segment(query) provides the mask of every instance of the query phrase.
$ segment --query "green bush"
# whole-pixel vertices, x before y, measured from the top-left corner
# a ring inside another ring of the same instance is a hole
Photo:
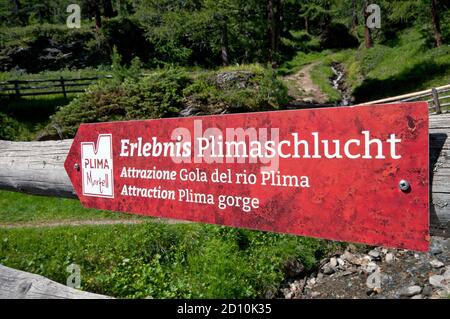
[[[28,132],[25,127],[25,126],[13,118],[3,113],[0,113],[0,140],[19,140],[27,138]]]
[[[241,66],[237,71],[230,68],[222,70],[197,73],[178,68],[165,68],[142,77],[125,75],[113,81],[106,81],[90,87],[86,93],[80,95],[69,104],[61,108],[51,119],[51,123],[47,126],[43,135],[57,136],[54,127],[61,127],[64,137],[73,137],[81,123],[87,123],[139,119],[150,119],[177,116],[179,111],[186,107],[194,107],[204,114],[215,114],[225,112],[244,112],[276,109],[288,101],[287,90],[283,83],[276,78],[273,70],[252,66],[250,71],[244,71]]]

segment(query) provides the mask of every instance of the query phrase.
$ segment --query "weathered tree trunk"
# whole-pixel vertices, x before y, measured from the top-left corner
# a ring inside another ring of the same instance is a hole
[[[11,0],[12,6],[12,10],[13,14],[18,15],[20,8],[20,4],[19,0]]]
[[[102,25],[102,21],[100,9],[98,5],[97,5],[95,9],[95,23],[96,29],[100,29]]]
[[[369,2],[365,1],[364,6],[364,29],[365,47],[367,48],[371,48],[373,47],[373,43],[370,29],[367,25],[367,20],[370,15],[369,14],[367,11],[368,3]]]
[[[223,18],[220,23],[221,27],[221,36],[220,40],[221,44],[221,53],[222,65],[224,66],[228,66],[229,64],[228,51],[228,32],[227,21]]]
[[[18,142],[0,141],[0,189],[18,191],[33,194],[52,196],[75,198],[74,190],[64,168],[64,162],[71,146],[72,140],[65,140],[61,141],[31,142]],[[430,115],[430,169],[431,173],[430,180],[430,218],[432,234],[450,236],[450,113],[437,115]]]
[[[58,283],[41,276],[14,269],[1,265],[0,266],[0,299],[101,299],[112,298],[107,296],[80,291]]]
[[[431,13],[433,29],[434,36],[435,42],[436,47],[440,47],[442,44],[442,38],[440,22],[437,0],[432,0],[430,10],[431,8]]]
[[[63,197],[76,198],[76,195],[64,168],[64,163],[73,140],[64,140],[62,141],[28,142],[18,142],[0,141],[0,189],[13,190],[32,194]]]
[[[114,12],[111,0],[102,0],[102,4],[103,8],[104,17],[109,18],[113,17],[115,16],[115,12]]]
[[[21,23],[19,24],[24,25],[25,23],[25,21],[23,21],[23,15],[21,12],[21,8],[22,8],[19,0],[11,0],[12,10],[13,15],[14,19],[18,19],[17,20],[16,22]]]
[[[351,30],[354,31],[355,31],[359,23],[358,18],[358,12],[356,0],[352,0],[352,25]]]
[[[268,58],[269,62],[273,62],[275,60],[275,56],[278,51],[278,20],[279,0],[268,0],[267,4],[268,24],[269,53]]]

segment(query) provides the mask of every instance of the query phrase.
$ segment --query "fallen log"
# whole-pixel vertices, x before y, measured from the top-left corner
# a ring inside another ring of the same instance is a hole
[[[0,189],[10,190],[39,195],[76,198],[73,188],[64,168],[64,162],[73,140],[63,140],[61,141],[27,142],[18,142],[0,141]],[[450,236],[450,113],[438,115],[430,115],[430,125],[429,129],[430,137],[430,213],[431,233],[435,235]]]
[[[58,283],[39,275],[37,275],[0,265],[0,299],[106,299],[111,297],[86,292],[69,287]]]

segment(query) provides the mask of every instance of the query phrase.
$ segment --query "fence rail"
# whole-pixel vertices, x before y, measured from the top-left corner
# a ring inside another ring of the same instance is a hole
[[[9,80],[0,82],[0,95],[7,96],[14,98],[19,98],[23,96],[51,95],[56,94],[62,94],[66,99],[68,93],[80,93],[85,91],[84,88],[95,83],[95,81],[102,79],[111,79],[113,75],[108,75],[104,76],[100,76],[79,78],[68,78],[60,77],[56,79],[46,79],[24,80]]]
[[[448,113],[450,104],[450,84],[444,86],[433,88],[422,91],[388,98],[372,101],[360,104],[360,105],[364,105],[379,104],[393,102],[402,102],[425,101],[428,103],[430,110],[434,111],[435,114]]]

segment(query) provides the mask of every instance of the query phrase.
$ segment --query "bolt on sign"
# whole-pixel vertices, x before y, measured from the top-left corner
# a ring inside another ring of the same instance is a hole
[[[428,249],[429,239],[428,202],[429,188],[428,129],[428,108],[426,102],[383,105],[267,112],[197,117],[88,124],[82,124],[77,133],[65,163],[65,168],[82,204],[86,207],[245,228],[424,251]]]

